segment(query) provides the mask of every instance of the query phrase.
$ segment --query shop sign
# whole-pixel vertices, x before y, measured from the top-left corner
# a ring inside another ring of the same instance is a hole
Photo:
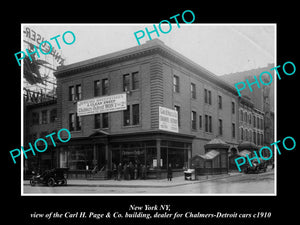
[[[126,110],[127,108],[126,94],[125,93],[123,94],[119,94],[101,97],[99,97],[91,99],[79,101],[77,103],[77,112],[78,116],[82,116],[94,114],[104,113],[118,111],[122,110]]]
[[[178,133],[179,132],[178,127],[178,114],[176,110],[174,110],[159,106],[159,129]]]

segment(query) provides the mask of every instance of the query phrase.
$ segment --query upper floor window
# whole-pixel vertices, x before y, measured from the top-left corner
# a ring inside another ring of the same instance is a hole
[[[139,73],[138,72],[134,72],[133,74],[132,72],[132,90],[135,90],[139,88]]]
[[[82,98],[82,91],[80,83],[79,85],[76,85],[76,100],[81,100]]]
[[[48,122],[47,114],[47,110],[43,110],[42,113],[42,124],[47,124]]]
[[[72,86],[69,86],[69,101],[80,100],[82,99],[82,89],[80,84],[78,85],[74,86],[76,87]]]
[[[232,114],[235,114],[235,104],[236,103],[232,102]]]
[[[178,127],[180,127],[180,106],[175,105],[174,108],[177,112],[178,118]]]
[[[179,93],[180,89],[179,84],[179,77],[175,75],[173,77],[173,91],[177,93]]]
[[[108,78],[104,78],[106,79],[102,79],[102,95],[107,95],[108,93]]]
[[[193,83],[191,83],[191,97],[194,99],[196,99],[196,85]]]
[[[191,121],[192,129],[195,130],[196,130],[196,113],[197,112],[193,111],[191,113]]]
[[[123,75],[123,91],[124,91],[127,92],[125,91],[135,90],[139,89],[139,72],[134,72],[130,74],[127,74]]]
[[[100,80],[96,80],[95,82],[94,80],[94,97],[100,96]]]
[[[218,98],[218,105],[219,109],[222,109],[222,96],[219,95]]]
[[[129,74],[125,74],[124,76],[123,74],[123,91],[125,91],[125,92],[130,90],[130,78]]]
[[[206,89],[204,91],[205,104],[206,103],[211,105],[212,104],[211,95],[211,91]]]

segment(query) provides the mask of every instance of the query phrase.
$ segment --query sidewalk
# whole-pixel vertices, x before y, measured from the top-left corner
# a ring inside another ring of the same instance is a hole
[[[115,180],[88,180],[84,179],[78,180],[68,180],[68,186],[99,187],[129,187],[133,188],[144,187],[151,187],[155,188],[164,187],[170,187],[186,185],[191,184],[205,182],[225,178],[236,176],[241,176],[245,173],[235,172],[230,172],[227,174],[212,175],[208,175],[198,176],[198,180],[184,180],[184,176],[174,177],[171,182],[166,179],[162,179],[156,180],[157,179],[139,180],[119,180],[121,181]],[[261,175],[267,174],[274,173],[273,169],[267,171]],[[30,185],[29,180],[25,180],[23,185]]]

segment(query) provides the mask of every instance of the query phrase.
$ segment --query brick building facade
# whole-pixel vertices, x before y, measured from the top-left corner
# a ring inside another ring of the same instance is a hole
[[[147,165],[148,175],[159,178],[165,176],[167,165],[171,164],[175,173],[190,167],[190,158],[196,154],[204,154],[204,145],[211,140],[216,137],[233,146],[237,146],[241,141],[239,132],[241,127],[240,114],[240,104],[249,100],[238,97],[236,90],[232,86],[213,74],[167,46],[159,40],[155,39],[142,45],[69,65],[59,67],[55,74],[57,81],[57,129],[66,128],[70,130],[72,138],[66,145],[56,146],[55,161],[57,167],[68,167],[75,177],[86,177],[86,171],[90,171],[97,167],[102,171],[110,172],[115,164]],[[103,96],[109,96],[122,93],[126,93],[127,105],[126,110],[81,116],[77,115],[77,103],[82,100],[92,99]],[[179,132],[170,132],[159,129],[159,106],[176,110],[178,114],[178,120]],[[250,105],[251,110],[254,111],[254,106]]]

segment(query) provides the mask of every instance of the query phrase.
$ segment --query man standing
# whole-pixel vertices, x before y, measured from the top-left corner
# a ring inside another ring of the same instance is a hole
[[[167,177],[168,181],[172,181],[172,170],[171,163],[170,163],[167,169]]]

